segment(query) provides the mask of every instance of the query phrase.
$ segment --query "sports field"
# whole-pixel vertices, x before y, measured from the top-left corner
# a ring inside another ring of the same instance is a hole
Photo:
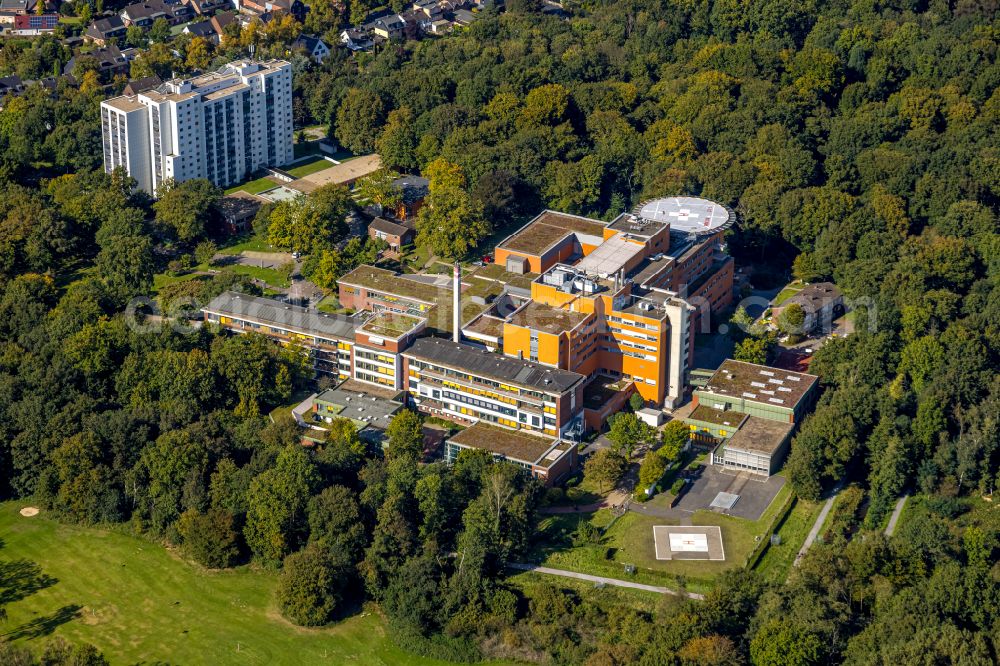
[[[130,536],[104,530],[62,525],[41,515],[27,519],[17,512],[24,504],[0,503],[0,577],[11,573],[11,563],[23,559],[39,564],[49,581],[39,590],[14,590],[0,634],[17,643],[37,648],[50,636],[89,642],[101,649],[113,664],[165,662],[175,664],[444,664],[397,650],[387,637],[385,624],[376,613],[364,612],[328,629],[297,629],[279,617],[273,597],[278,575],[244,568],[225,572],[208,572],[188,563],[158,545]]]

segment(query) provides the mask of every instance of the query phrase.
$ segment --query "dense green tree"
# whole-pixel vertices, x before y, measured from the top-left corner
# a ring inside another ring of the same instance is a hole
[[[342,600],[346,572],[339,562],[336,553],[317,543],[310,543],[301,551],[292,554],[285,558],[278,588],[278,601],[283,615],[296,624],[304,626],[318,626],[327,623],[332,619]]]
[[[393,417],[386,431],[386,455],[390,458],[405,456],[418,460],[423,456],[424,438],[421,418],[417,413],[411,410],[403,410]]]
[[[158,199],[153,206],[158,224],[170,230],[182,242],[196,241],[204,237],[210,216],[222,194],[221,190],[204,179],[194,179],[178,183],[168,179],[157,190]]]
[[[336,114],[336,121],[332,133],[343,146],[355,153],[369,152],[374,149],[379,130],[383,127],[386,116],[383,100],[379,95],[365,89],[353,88],[347,91]]]
[[[590,456],[584,465],[584,472],[587,477],[597,482],[602,492],[606,486],[614,487],[622,478],[627,470],[628,462],[622,454],[612,449],[608,448],[599,450]]]
[[[273,566],[278,564],[287,553],[295,549],[303,540],[306,527],[306,510],[309,499],[318,482],[318,475],[314,465],[301,447],[292,445],[280,452],[274,467],[257,476],[251,483],[248,495],[247,523],[244,532],[247,544],[253,553],[262,563]]]
[[[178,523],[178,532],[182,540],[183,551],[190,557],[204,566],[211,568],[226,568],[232,566],[239,555],[239,547],[232,515],[221,509],[213,508],[202,514],[196,509],[190,509],[181,514]]]

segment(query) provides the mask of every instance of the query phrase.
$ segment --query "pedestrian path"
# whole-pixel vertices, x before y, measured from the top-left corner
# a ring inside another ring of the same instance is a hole
[[[509,563],[508,567],[512,569],[559,576],[620,587],[635,589],[657,593],[685,597],[700,600],[704,599],[704,595],[697,593],[673,590],[665,587],[644,584],[575,572],[523,563]]]
[[[796,557],[792,566],[797,567],[802,559],[817,537],[830,511],[835,500],[841,489],[841,485],[839,484],[834,489],[822,508],[814,524]]]
[[[899,519],[907,499],[908,499],[908,494],[904,494],[899,498],[891,515],[887,526],[884,533],[888,537],[893,536]]]

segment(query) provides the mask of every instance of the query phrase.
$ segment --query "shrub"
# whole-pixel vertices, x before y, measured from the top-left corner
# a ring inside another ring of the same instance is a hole
[[[672,485],[670,490],[672,494],[677,495],[681,492],[686,482],[686,480],[682,478],[678,478]]]

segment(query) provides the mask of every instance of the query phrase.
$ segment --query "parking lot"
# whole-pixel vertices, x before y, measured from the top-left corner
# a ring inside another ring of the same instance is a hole
[[[733,473],[711,465],[702,465],[691,468],[684,473],[693,479],[675,508],[690,512],[709,509],[712,502],[721,491],[740,496],[733,508],[719,512],[729,515],[753,521],[758,520],[773,500],[786,481],[783,477],[773,476],[765,480],[760,476],[745,472]]]

